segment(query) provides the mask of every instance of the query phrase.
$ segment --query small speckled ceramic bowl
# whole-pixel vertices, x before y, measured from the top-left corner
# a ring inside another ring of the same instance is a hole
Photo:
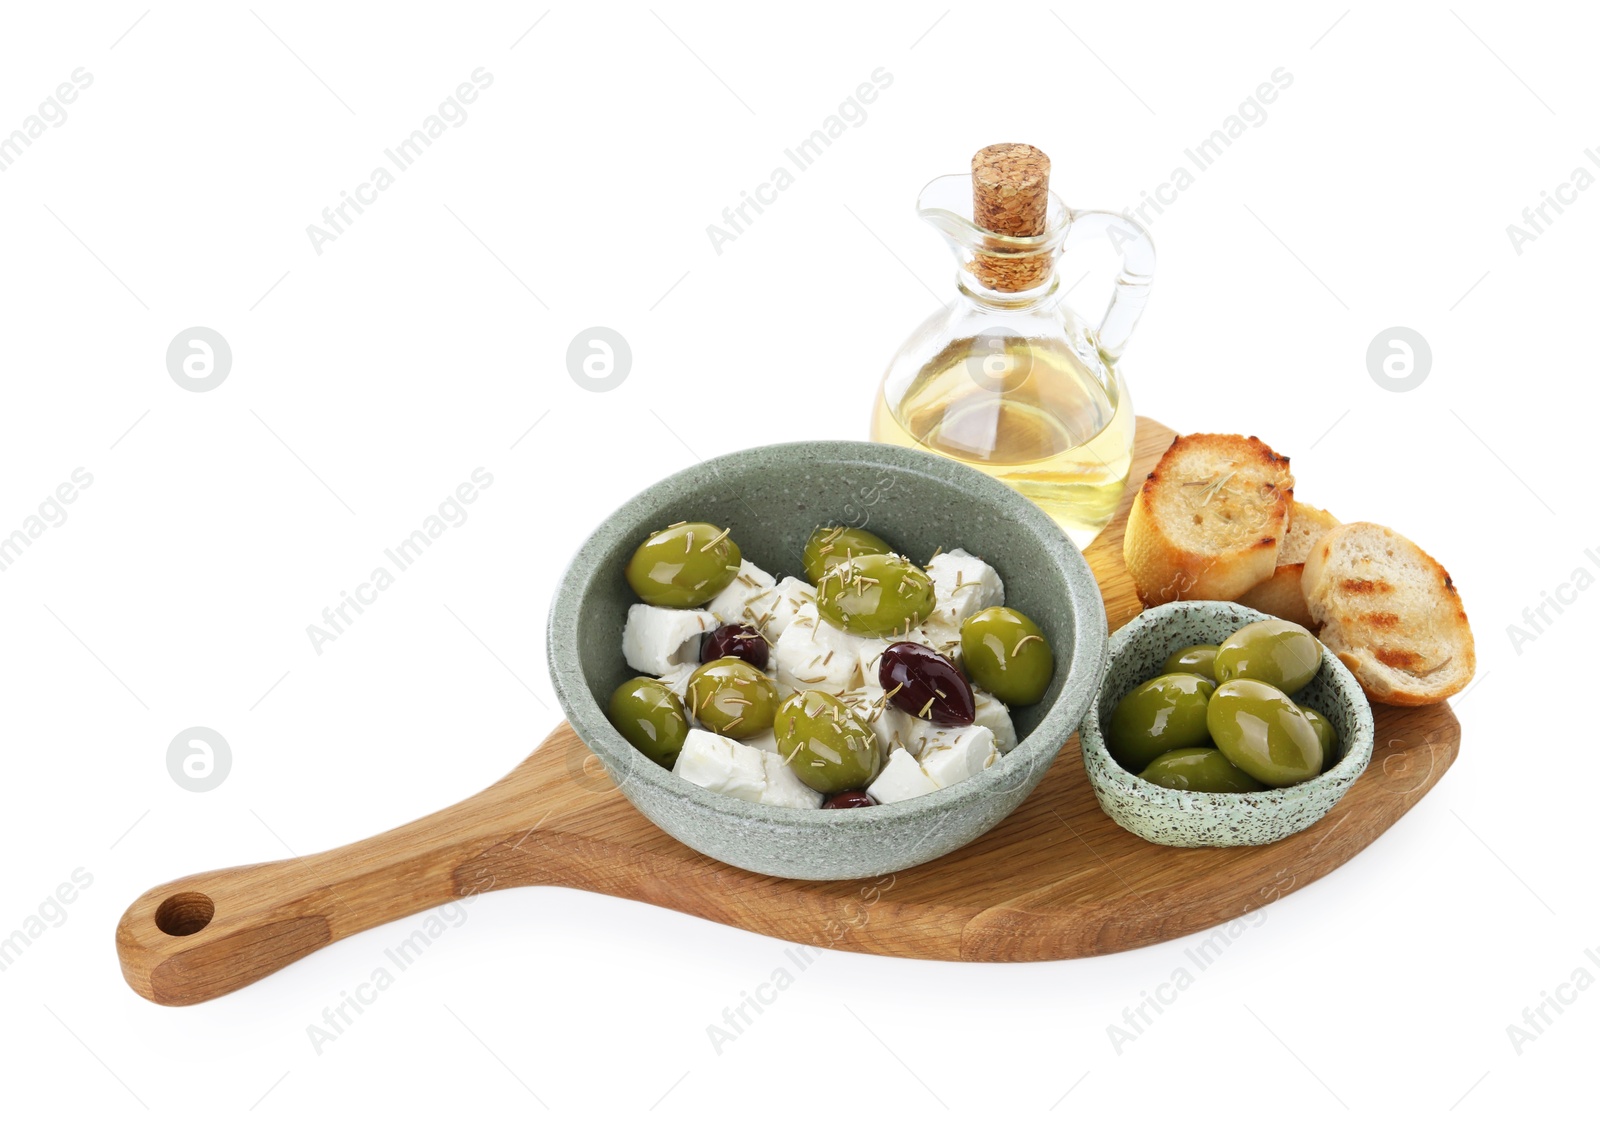
[[[1343,755],[1336,767],[1295,786],[1250,793],[1214,793],[1174,790],[1150,783],[1123,769],[1107,751],[1102,730],[1121,698],[1139,683],[1158,675],[1167,656],[1186,645],[1219,643],[1247,623],[1270,617],[1232,602],[1179,601],[1146,610],[1111,636],[1106,672],[1098,697],[1078,727],[1084,767],[1101,807],[1119,825],[1150,842],[1177,847],[1263,845],[1308,828],[1332,809],[1365,769],[1372,755],[1374,731],[1371,709],[1359,685],[1347,668],[1325,648],[1319,673],[1293,699],[1322,711],[1336,728]]]
[[[936,858],[971,842],[1010,814],[1040,781],[1095,697],[1105,655],[1107,624],[1097,583],[1079,551],[1042,510],[1003,485],[970,468],[920,451],[861,442],[813,442],[759,447],[708,461],[649,487],[606,519],[576,554],[552,601],[547,638],[549,665],[560,702],[572,726],[634,806],[669,835],[717,859],[752,872],[823,881],[878,876]],[[853,810],[807,810],[749,803],[690,784],[637,752],[611,725],[603,709],[616,685],[634,675],[621,658],[621,635],[629,606],[637,601],[623,575],[631,554],[650,532],[682,520],[703,520],[729,527],[745,558],[775,575],[801,573],[802,546],[817,525],[848,524],[867,528],[919,563],[941,548],[963,548],[993,564],[1005,583],[1007,603],[1034,619],[1051,642],[1057,661],[1056,678],[1040,703],[1011,711],[1020,742],[1003,760],[961,783],[903,802]]]

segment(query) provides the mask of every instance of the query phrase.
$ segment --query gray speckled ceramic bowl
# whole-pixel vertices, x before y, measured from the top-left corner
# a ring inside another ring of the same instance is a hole
[[[1231,602],[1180,601],[1145,610],[1111,637],[1106,672],[1098,698],[1078,727],[1084,767],[1101,807],[1118,824],[1148,841],[1175,847],[1263,845],[1308,828],[1333,808],[1366,767],[1372,755],[1374,731],[1372,714],[1362,690],[1350,671],[1325,648],[1319,673],[1293,699],[1323,712],[1337,729],[1343,755],[1336,767],[1295,786],[1252,793],[1224,794],[1173,790],[1142,780],[1116,763],[1106,748],[1102,730],[1120,699],[1135,686],[1158,674],[1167,656],[1182,646],[1220,642],[1245,624],[1270,616]]]
[[[1080,552],[1038,506],[971,468],[923,452],[862,442],[815,442],[768,446],[730,454],[684,471],[648,488],[608,517],[576,554],[552,601],[547,639],[550,670],[561,705],[574,728],[633,805],[669,835],[718,860],[755,872],[793,878],[829,880],[878,876],[930,860],[963,846],[1005,819],[1037,785],[1095,696],[1105,655],[1107,624],[1098,587]],[[611,727],[603,707],[616,686],[634,674],[623,662],[620,641],[628,607],[636,600],[623,575],[628,559],[648,533],[681,520],[704,520],[729,527],[746,558],[775,575],[800,573],[802,547],[815,526],[834,524],[865,526],[917,561],[940,549],[964,548],[994,565],[1006,585],[1006,602],[1035,620],[1050,640],[1057,659],[1057,677],[1040,703],[1012,710],[1020,744],[998,763],[966,781],[905,802],[847,811],[806,810],[749,803],[687,783],[635,750]]]

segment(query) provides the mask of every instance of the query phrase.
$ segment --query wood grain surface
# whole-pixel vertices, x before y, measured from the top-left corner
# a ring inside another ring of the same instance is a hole
[[[740,871],[697,853],[657,830],[616,791],[598,763],[564,723],[502,781],[453,807],[370,839],[312,856],[193,875],[149,890],[129,907],[117,929],[117,949],[126,981],[142,996],[162,1004],[193,1004],[236,990],[338,939],[476,892],[528,885],[562,885],[643,901],[797,943],[925,959],[996,962],[1050,960],[1114,952],[1186,935],[1241,916],[1328,874],[1372,843],[1435,785],[1459,752],[1459,725],[1447,704],[1415,709],[1375,706],[1376,744],[1369,768],[1328,816],[1305,832],[1265,847],[1185,850],[1154,846],[1121,829],[1100,811],[1085,776],[1074,736],[1038,788],[1009,819],[968,846],[937,861],[875,880],[826,883],[786,880]],[[1122,527],[1133,492],[1130,486],[1117,517],[1086,554],[1099,580],[1113,631],[1138,612],[1139,604],[1121,561]],[[1141,480],[1174,436],[1170,429],[1140,418],[1132,483]]]

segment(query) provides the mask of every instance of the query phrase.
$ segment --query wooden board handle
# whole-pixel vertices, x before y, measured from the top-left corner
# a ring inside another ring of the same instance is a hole
[[[384,834],[315,855],[185,876],[145,892],[123,913],[115,938],[124,978],[137,993],[161,1005],[195,1004],[241,988],[332,942],[393,920],[487,890],[543,882],[546,846],[521,844],[536,829],[515,823],[543,821],[532,770],[524,765],[487,789],[455,805]],[[492,871],[475,860],[498,845],[516,849],[516,861],[497,861]]]

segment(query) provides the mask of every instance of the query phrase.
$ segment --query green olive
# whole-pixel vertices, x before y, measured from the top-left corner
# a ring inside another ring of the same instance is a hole
[[[1106,734],[1107,746],[1114,759],[1126,770],[1138,774],[1163,754],[1180,749],[1205,746],[1208,740],[1207,707],[1215,687],[1210,680],[1194,673],[1170,673],[1153,678],[1137,686],[1122,697],[1114,709]]]
[[[884,540],[864,529],[842,526],[818,527],[808,539],[802,554],[802,564],[808,580],[813,584],[820,584],[824,573],[841,561],[858,556],[892,554],[893,550]]]
[[[1289,786],[1316,776],[1322,770],[1323,750],[1318,734],[1295,703],[1282,691],[1263,681],[1240,677],[1217,686],[1206,709],[1206,722],[1212,741],[1230,762],[1261,782],[1274,787]]]
[[[778,689],[771,678],[741,658],[729,656],[705,663],[693,672],[687,681],[685,693],[690,711],[703,726],[719,734],[737,739],[754,737],[772,728],[779,701]]]
[[[1053,653],[1049,640],[1029,617],[1011,608],[991,607],[970,615],[961,625],[961,656],[968,678],[976,685],[1009,706],[1035,704],[1041,700],[1050,686],[1055,670]]]
[[[1219,646],[1202,644],[1184,647],[1176,651],[1167,658],[1161,669],[1162,674],[1182,672],[1193,673],[1216,682],[1214,663]]]
[[[652,677],[635,677],[623,683],[612,693],[608,706],[608,715],[613,725],[628,742],[648,757],[665,767],[673,766],[685,740],[689,726],[682,703],[669,686]]]
[[[1214,661],[1215,679],[1219,684],[1241,678],[1263,681],[1288,694],[1294,694],[1314,677],[1321,665],[1322,649],[1320,642],[1303,626],[1280,619],[1265,619],[1243,626],[1219,646]]]
[[[1263,785],[1228,761],[1219,750],[1210,746],[1169,751],[1158,756],[1139,774],[1139,778],[1172,789],[1219,793],[1235,793],[1256,792],[1266,789]]]
[[[831,694],[814,690],[791,695],[779,706],[774,729],[779,751],[799,779],[806,785],[827,795],[864,788],[876,778],[884,762],[876,736],[845,704]]]
[[[693,608],[707,603],[730,585],[738,573],[742,559],[741,551],[725,530],[705,522],[682,522],[652,534],[635,551],[626,568],[626,579],[636,595],[648,605],[675,608]]]
[[[925,572],[902,557],[886,554],[872,554],[852,558],[836,564],[818,581],[817,610],[822,619],[851,635],[879,638],[905,633],[928,618],[936,607],[936,596],[932,581]]]
[[[1323,771],[1330,769],[1339,761],[1341,755],[1339,748],[1337,731],[1330,720],[1318,710],[1302,705],[1300,710],[1317,734],[1323,749]]]

